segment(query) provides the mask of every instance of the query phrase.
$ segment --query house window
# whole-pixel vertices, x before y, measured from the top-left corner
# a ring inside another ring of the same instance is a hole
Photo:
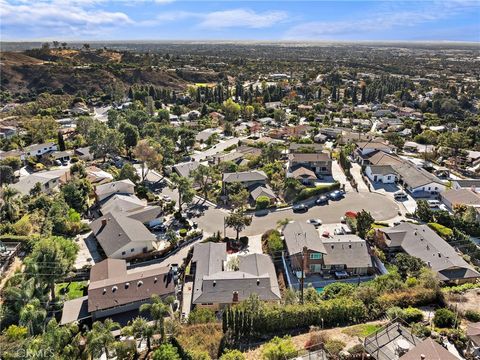
[[[132,247],[131,252],[134,252],[134,248],[133,249]]]
[[[310,259],[313,260],[318,260],[322,258],[322,254],[320,253],[310,253]]]
[[[387,180],[391,180],[391,176],[389,176],[391,175],[387,176]]]
[[[311,264],[309,268],[310,270],[310,272],[315,273],[321,272],[321,265],[319,264]]]
[[[126,252],[124,251],[122,251],[122,256],[126,255]]]

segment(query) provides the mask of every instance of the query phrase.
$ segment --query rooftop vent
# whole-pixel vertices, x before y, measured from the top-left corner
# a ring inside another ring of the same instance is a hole
[[[214,279],[213,283],[213,287],[217,286],[216,285],[216,281]]]
[[[125,289],[128,289],[130,285],[128,282],[126,283],[125,284]]]
[[[119,289],[118,288],[117,286],[113,286],[112,288],[112,292],[115,292]]]
[[[143,281],[139,281],[138,280],[137,285],[139,288],[142,284],[143,286]]]

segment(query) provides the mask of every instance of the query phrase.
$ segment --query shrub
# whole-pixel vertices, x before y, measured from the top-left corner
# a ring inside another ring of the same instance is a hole
[[[348,353],[352,355],[360,355],[364,354],[365,350],[364,346],[361,344],[357,344],[348,349]]]
[[[343,350],[346,345],[343,341],[335,339],[331,339],[333,340],[328,340],[325,344],[325,348],[329,354],[335,357],[339,355],[339,353]]]
[[[423,321],[424,316],[423,312],[419,309],[411,307],[409,307],[403,310],[402,319],[408,323],[414,323]]]
[[[447,227],[437,223],[430,223],[432,222],[428,223],[428,226],[444,239],[447,239],[453,235],[453,230]]]
[[[216,320],[215,313],[211,310],[207,308],[196,308],[191,312],[190,313],[188,319],[188,323],[191,324],[199,324],[215,322]]]
[[[185,237],[187,234],[187,229],[182,228],[182,229],[179,230],[179,234],[181,237]]]
[[[328,341],[328,337],[326,333],[322,332],[311,332],[309,336],[309,338],[305,345],[305,349],[309,351],[314,351],[319,350],[323,348],[325,343]]]
[[[179,356],[177,348],[172,345],[173,344],[163,343],[158,349],[154,351],[152,358],[154,360],[181,360],[180,356]]]
[[[270,204],[270,199],[266,196],[261,196],[256,199],[256,208],[260,210],[262,209],[266,209]]]
[[[270,341],[264,345],[261,352],[262,356],[262,359],[267,360],[281,360],[290,358],[296,356],[297,352],[291,338],[287,336],[283,338],[275,337]]]
[[[433,319],[434,325],[440,328],[451,328],[455,326],[456,324],[456,317],[454,312],[445,308],[441,308],[441,309],[436,310]]]
[[[262,239],[265,243],[267,252],[271,254],[272,255],[275,253],[280,251],[284,249],[283,241],[281,238],[280,232],[277,230],[268,230],[262,237]]]
[[[14,341],[22,339],[28,336],[28,329],[25,327],[14,325],[10,325],[5,331],[4,333],[8,340],[10,341]]]
[[[479,322],[480,320],[480,312],[472,310],[467,310],[464,315],[464,316],[468,321],[475,322]]]
[[[242,246],[245,247],[248,245],[249,238],[247,236],[243,236],[239,238],[239,240]]]
[[[412,333],[415,335],[423,338],[428,337],[431,335],[431,331],[430,327],[425,325],[421,323],[415,323],[411,325]]]

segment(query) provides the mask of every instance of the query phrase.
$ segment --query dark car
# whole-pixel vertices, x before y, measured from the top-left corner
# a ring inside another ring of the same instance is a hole
[[[343,192],[339,190],[336,190],[328,194],[329,199],[332,200],[340,200],[344,196]]]
[[[323,195],[321,196],[317,199],[316,198],[315,204],[318,205],[323,205],[328,204],[329,200],[327,196]]]
[[[293,212],[307,212],[308,210],[308,206],[304,204],[301,204],[293,206]]]

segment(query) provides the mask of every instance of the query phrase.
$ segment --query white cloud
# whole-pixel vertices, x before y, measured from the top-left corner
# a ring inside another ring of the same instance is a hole
[[[230,9],[232,10],[217,11],[206,13],[183,11],[162,12],[155,18],[161,22],[176,21],[187,19],[197,19],[201,21],[197,25],[202,28],[216,29],[233,28],[243,27],[244,28],[264,28],[273,26],[274,24],[284,20],[287,18],[287,13],[282,11],[267,11],[260,13],[258,13],[250,9]]]
[[[380,33],[383,31],[398,27],[408,28],[419,24],[426,23],[447,18],[463,11],[468,11],[473,7],[478,6],[478,2],[467,0],[451,0],[451,2],[438,1],[432,2],[427,2],[413,10],[404,10],[402,4],[398,3],[388,3],[388,7],[377,11],[366,13],[359,17],[353,19],[338,21],[317,21],[309,22],[294,26],[285,32],[284,38],[289,40],[316,39],[328,39],[335,38],[339,36],[353,36],[359,33]]]
[[[287,17],[287,13],[283,11],[266,11],[261,14],[249,9],[231,9],[233,10],[218,11],[212,12],[204,15],[203,19],[200,24],[201,27],[206,28],[217,29],[237,27],[256,28],[266,28],[286,19]]]
[[[99,31],[126,24],[132,24],[133,22],[126,13],[119,12],[107,11],[93,8],[100,0],[62,0],[44,1],[40,0],[28,2],[15,3],[4,0],[0,0],[0,10],[2,14],[2,21],[4,25],[18,25],[32,29],[48,29],[52,36],[60,36],[65,35],[74,37],[89,34],[94,34]]]

